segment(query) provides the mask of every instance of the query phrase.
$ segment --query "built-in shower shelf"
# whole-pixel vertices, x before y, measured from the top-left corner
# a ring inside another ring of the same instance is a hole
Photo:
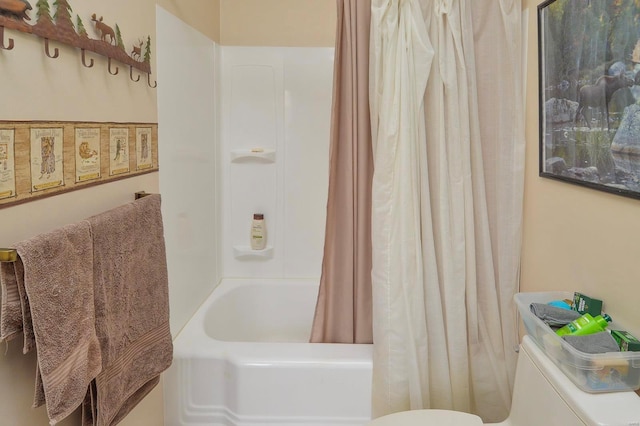
[[[269,259],[273,257],[273,247],[268,245],[265,249],[259,250],[255,250],[248,246],[234,246],[234,257],[241,260],[262,259]]]
[[[257,161],[262,162],[271,163],[275,162],[275,149],[252,148],[254,149],[235,149],[231,151],[231,162]]]

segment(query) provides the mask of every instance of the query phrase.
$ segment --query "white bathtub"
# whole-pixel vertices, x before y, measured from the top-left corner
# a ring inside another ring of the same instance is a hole
[[[370,420],[371,402],[372,345],[332,344],[308,344],[318,287],[317,280],[235,280],[223,280],[176,338],[174,345],[174,363],[164,376],[165,426],[217,425],[234,426],[278,425],[285,426],[345,426],[361,425]]]

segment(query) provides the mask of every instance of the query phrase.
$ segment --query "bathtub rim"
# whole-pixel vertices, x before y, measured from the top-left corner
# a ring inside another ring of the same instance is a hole
[[[205,330],[204,323],[208,309],[219,299],[229,292],[242,285],[277,285],[285,283],[296,285],[307,285],[319,288],[319,278],[223,278],[197,310],[174,339],[174,356],[178,358],[207,358],[211,357],[224,358],[229,362],[241,364],[266,362],[272,365],[298,363],[302,365],[331,363],[360,368],[372,368],[373,344],[312,343],[306,342],[285,343],[273,342],[242,342],[218,340],[208,335]]]

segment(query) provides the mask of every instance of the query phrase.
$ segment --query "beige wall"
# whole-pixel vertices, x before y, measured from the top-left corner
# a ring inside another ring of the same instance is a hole
[[[220,0],[220,41],[221,45],[252,46],[289,46],[312,47],[333,47],[335,36],[336,0]]]
[[[640,262],[638,254],[640,250],[640,225],[635,222],[640,220],[640,201],[545,178],[538,177],[538,112],[537,5],[542,2],[535,0],[524,0],[523,5],[529,13],[528,68],[526,126],[527,147],[526,155],[525,204],[521,281],[521,291],[578,290],[604,300],[607,312],[627,325],[634,334],[640,336],[640,324],[637,320],[640,297]]]
[[[529,37],[527,99],[527,165],[525,185],[525,208],[521,287],[523,291],[578,290],[605,300],[607,310],[614,316],[626,321],[634,333],[640,336],[640,324],[633,325],[640,297],[640,287],[634,281],[640,274],[640,262],[637,257],[640,227],[634,223],[640,216],[640,201],[625,198],[538,177],[538,149],[536,7],[539,0],[524,0],[524,6],[529,12]],[[0,53],[4,77],[0,82],[0,91],[6,101],[0,105],[0,119],[44,119],[118,121],[155,121],[157,116],[155,91],[128,81],[126,75],[111,76],[106,73],[105,61],[96,57],[96,68],[82,69],[77,51],[61,47],[61,57],[54,61],[44,57],[41,41],[32,36],[6,30],[7,35],[15,39],[16,49]],[[333,46],[335,31],[335,0],[157,0],[158,4],[188,23],[208,37],[224,45],[277,46]],[[134,190],[158,191],[157,174],[152,174],[0,210],[0,247],[128,201]],[[35,359],[20,353],[19,344],[12,342],[7,352],[0,356],[0,423],[20,426],[47,425],[44,409],[30,409]],[[128,45],[138,36],[137,32],[154,34],[154,0],[128,1],[70,0],[75,13],[81,14],[86,26],[91,22],[85,17],[95,12],[116,21],[133,39],[124,41]],[[156,426],[162,423],[162,395],[159,387],[122,424],[126,426]],[[80,424],[75,416],[60,424],[64,426]]]
[[[82,67],[79,50],[56,42],[51,42],[51,48],[58,47],[60,56],[56,59],[45,58],[42,40],[32,35],[6,29],[5,36],[15,40],[15,48],[10,51],[0,51],[3,77],[0,81],[0,91],[4,100],[0,105],[0,120],[48,120],[81,121],[157,122],[157,90],[148,87],[143,76],[138,83],[130,81],[128,69],[119,63],[120,71],[115,77],[108,74],[106,58],[87,51],[88,57],[94,59],[94,68]],[[0,246],[9,246],[18,241],[100,212],[132,200],[134,191],[158,192],[158,173],[153,173],[0,209]],[[31,409],[35,377],[35,354],[25,355],[21,353],[20,339],[15,339],[0,355],[0,424],[23,426],[48,425],[45,408]],[[150,34],[152,41],[152,78],[157,79],[156,64],[155,0],[114,0],[107,2],[96,0],[70,0],[74,16],[79,14],[91,38],[96,37],[90,17],[92,13],[103,16],[105,22],[113,26],[117,23],[122,33],[124,44],[129,48],[140,38]],[[159,0],[160,4],[211,38],[219,39],[219,5],[217,0]],[[162,386],[158,386],[122,423],[123,426],[158,426],[163,424]],[[63,426],[80,425],[79,415],[75,413],[59,424]],[[51,14],[55,11],[54,1],[50,0]]]
[[[6,29],[5,34],[15,40],[15,50],[0,52],[0,61],[3,69],[0,90],[5,101],[0,106],[0,120],[47,120],[157,122],[157,91],[146,86],[143,78],[139,83],[130,82],[127,69],[122,66],[118,76],[107,74],[106,58],[88,53],[96,61],[92,69],[81,67],[79,50],[52,42],[60,51],[60,57],[56,60],[45,58],[41,40],[34,36]],[[114,0],[107,2],[96,0],[70,0],[74,15],[79,14],[91,37],[95,37],[90,17],[93,12],[104,17],[105,22],[118,23],[126,46],[132,45],[139,37],[149,34],[152,39],[152,77],[157,78],[155,55],[155,7],[156,3],[214,41],[229,44],[300,46],[333,46],[335,14],[335,0],[262,0],[256,1],[234,0],[227,1],[213,0]],[[130,201],[135,191],[157,192],[159,185],[157,172],[19,205],[0,209],[0,246],[10,246],[15,242]],[[33,354],[23,356],[19,341],[12,341],[0,357],[0,424],[23,426],[48,425],[45,408],[32,409],[35,363]],[[122,422],[122,426],[158,426],[163,424],[162,388],[158,387]],[[59,424],[63,426],[80,425],[77,413]],[[160,168],[163,160],[160,152]]]
[[[166,10],[191,26],[212,40],[218,43],[220,42],[220,0],[158,0],[157,4],[161,6]]]

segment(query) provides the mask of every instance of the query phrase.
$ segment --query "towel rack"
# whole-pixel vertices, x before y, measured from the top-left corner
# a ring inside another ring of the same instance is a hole
[[[16,250],[11,248],[0,248],[0,262],[16,262],[18,255]],[[143,197],[151,194],[144,191],[139,191],[134,194],[136,200]]]
[[[134,192],[134,196],[135,200],[137,200],[146,196],[151,195],[153,194],[149,193],[148,193],[144,191],[139,191],[135,193]]]
[[[17,259],[17,252],[15,249],[7,248],[0,248],[0,262],[15,262]]]

